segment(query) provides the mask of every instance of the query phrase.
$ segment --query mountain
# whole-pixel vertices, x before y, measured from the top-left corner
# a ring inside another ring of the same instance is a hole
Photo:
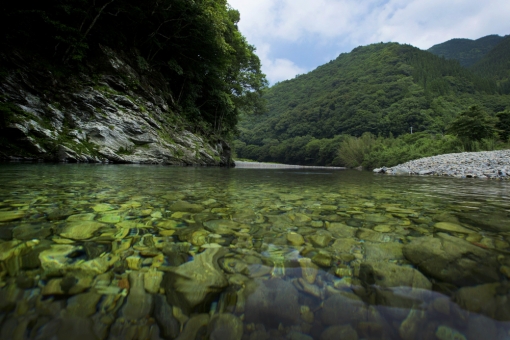
[[[246,116],[241,120],[239,140],[235,144],[237,156],[262,161],[272,161],[288,163],[325,165],[334,164],[342,134],[359,136],[366,132],[384,136],[397,136],[411,132],[427,132],[433,134],[443,134],[447,126],[459,113],[471,105],[478,104],[488,112],[494,114],[510,106],[510,97],[500,95],[495,81],[477,75],[462,66],[455,60],[448,60],[411,46],[394,43],[382,43],[356,48],[352,52],[342,54],[337,58],[311,72],[277,84],[270,88],[265,95],[268,111],[265,115]]]
[[[500,87],[502,93],[510,94],[510,35],[507,35],[489,52],[479,61],[469,67],[473,72],[481,76],[495,79]]]
[[[474,64],[480,60],[496,46],[502,41],[503,37],[496,35],[489,35],[476,40],[466,39],[452,39],[443,43],[435,45],[428,49],[428,51],[438,56],[443,57],[446,59],[453,59],[458,60],[461,66],[467,67]]]

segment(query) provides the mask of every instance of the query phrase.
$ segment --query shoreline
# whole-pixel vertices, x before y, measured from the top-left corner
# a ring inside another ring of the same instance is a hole
[[[344,170],[348,168],[343,167],[339,167],[317,166],[311,166],[293,165],[274,163],[253,162],[239,161],[235,161],[235,168],[250,168],[257,169],[255,168],[266,169],[323,169],[340,170]]]
[[[372,171],[375,173],[394,175],[449,176],[447,177],[466,178],[495,179],[510,179],[510,150],[499,150],[495,151],[468,152],[444,154],[412,160],[392,167],[388,167],[377,168]]]

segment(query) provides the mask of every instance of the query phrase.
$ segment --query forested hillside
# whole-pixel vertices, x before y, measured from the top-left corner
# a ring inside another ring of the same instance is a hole
[[[375,136],[395,137],[412,132],[425,132],[429,135],[444,136],[448,127],[458,114],[472,105],[477,105],[492,116],[510,106],[510,96],[500,95],[500,88],[495,80],[479,76],[463,67],[455,60],[447,60],[411,46],[394,43],[382,43],[356,48],[350,53],[341,54],[338,58],[309,73],[275,85],[266,94],[268,113],[244,118],[240,125],[241,135],[236,144],[237,156],[257,160],[304,164],[330,164],[341,165],[342,160],[338,158],[338,150],[346,135],[359,136],[368,132]]]
[[[502,93],[510,94],[510,35],[503,38],[498,45],[493,48],[485,57],[470,67],[473,72],[481,76],[491,78],[496,80]]]
[[[461,66],[467,67],[474,64],[480,60],[496,46],[500,43],[503,38],[498,35],[489,35],[475,40],[467,39],[452,39],[443,43],[435,45],[428,49],[428,51],[438,56],[442,56],[446,59],[451,59],[458,60]]]

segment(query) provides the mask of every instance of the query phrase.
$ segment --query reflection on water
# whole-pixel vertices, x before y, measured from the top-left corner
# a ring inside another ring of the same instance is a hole
[[[510,183],[504,182],[434,178],[379,176],[363,171],[188,168],[150,166],[54,165],[0,165],[0,339],[67,339],[71,336],[77,339],[375,339],[510,339]]]

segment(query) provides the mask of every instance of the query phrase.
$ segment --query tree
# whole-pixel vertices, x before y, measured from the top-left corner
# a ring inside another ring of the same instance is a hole
[[[467,110],[461,113],[451,124],[447,130],[450,133],[456,135],[462,140],[475,141],[479,141],[485,138],[493,137],[496,131],[495,127],[496,119],[490,116],[477,105],[473,105]]]
[[[507,110],[497,113],[497,117],[498,121],[496,124],[500,138],[504,141],[508,141],[508,140],[510,136],[510,111],[508,108]]]

